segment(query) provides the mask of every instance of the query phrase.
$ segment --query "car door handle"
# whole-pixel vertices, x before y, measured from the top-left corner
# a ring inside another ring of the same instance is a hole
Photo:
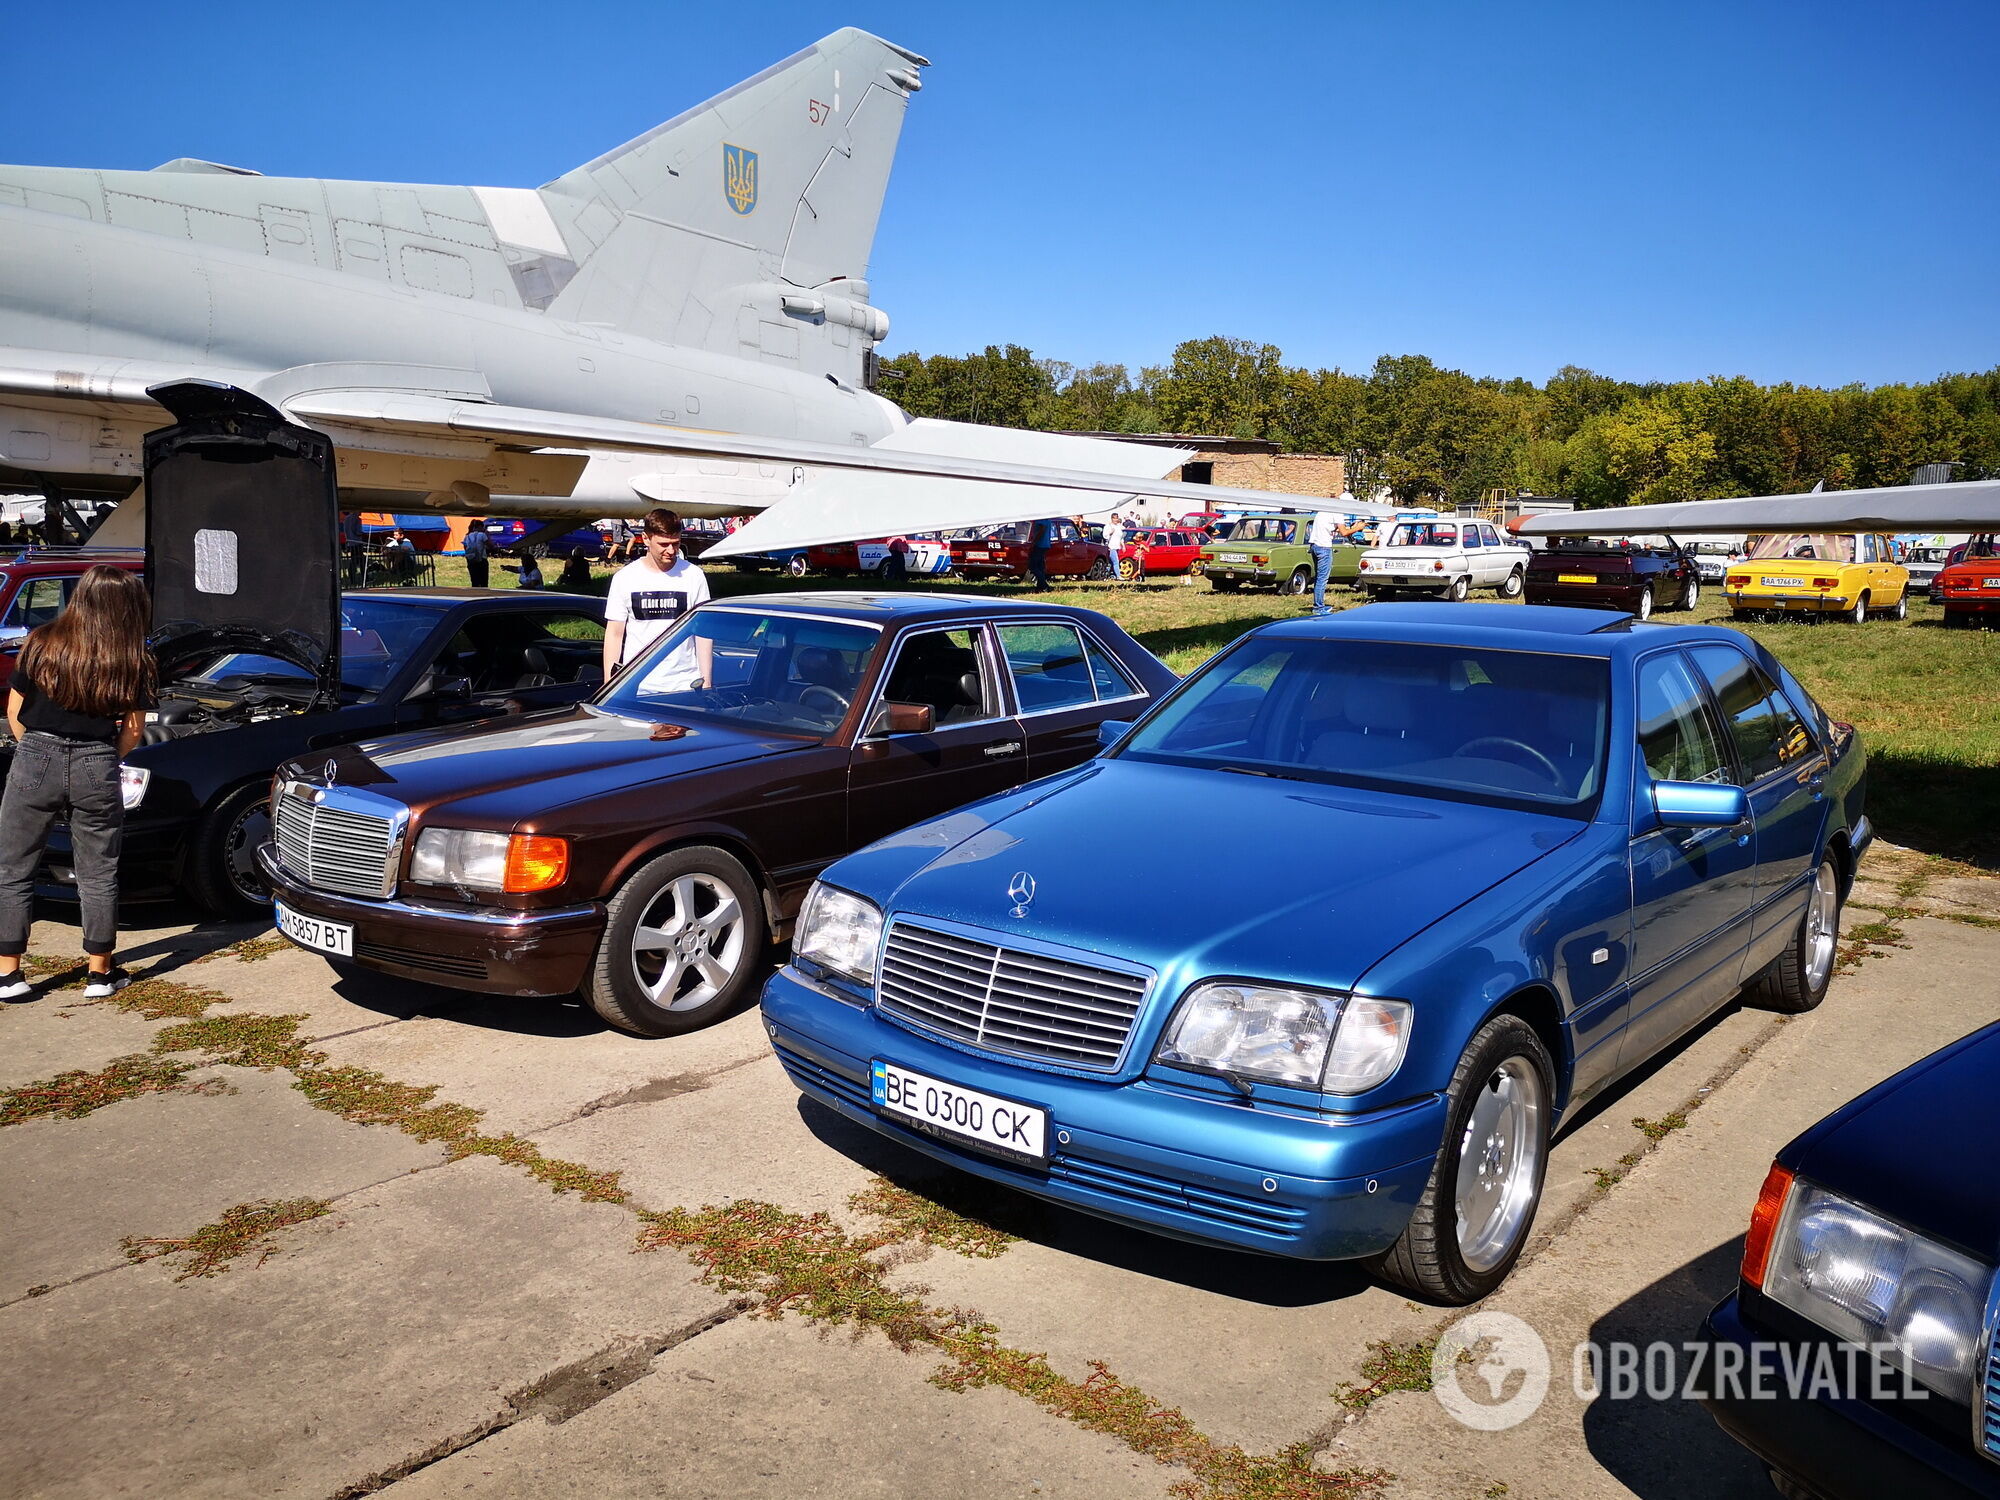
[[[1022,747],[1021,742],[1013,741],[986,747],[983,753],[988,757],[997,757],[1010,755],[1018,753]]]

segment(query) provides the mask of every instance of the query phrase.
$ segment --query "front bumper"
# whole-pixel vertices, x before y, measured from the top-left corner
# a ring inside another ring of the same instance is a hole
[[[945,1045],[885,1020],[786,967],[769,979],[761,1001],[768,1032],[781,1062],[800,1090],[855,1122],[968,1172],[1104,1218],[1203,1244],[1312,1260],[1361,1258],[1386,1250],[1401,1233],[1429,1177],[1444,1129],[1445,1102],[1438,1097],[1338,1123],[1190,1095],[1143,1078],[1124,1082],[1047,1072]],[[875,1111],[871,1098],[871,1062],[877,1059],[1049,1110],[1050,1158],[1045,1167],[1019,1164],[921,1133]]]
[[[265,844],[258,852],[258,866],[279,902],[306,914],[354,927],[354,964],[401,977],[484,993],[529,997],[554,997],[572,994],[582,986],[605,925],[604,907],[596,902],[543,910],[522,910],[337,895],[302,884],[277,862],[274,844]]]
[[[123,823],[118,867],[121,900],[152,900],[169,898],[177,893],[193,829],[188,820],[147,818],[141,809],[127,814]],[[70,831],[66,822],[52,825],[36,874],[36,894],[70,903],[78,900]]]
[[[1715,1346],[1737,1345],[1744,1360],[1740,1392],[1724,1400],[1712,1391],[1702,1401],[1726,1434],[1804,1491],[1827,1500],[1876,1500],[1888,1496],[1922,1496],[1929,1500],[2000,1500],[2000,1465],[1980,1458],[1972,1448],[1970,1415],[1954,1405],[1950,1411],[1963,1416],[1961,1442],[1955,1446],[1928,1428],[1895,1418],[1873,1402],[1852,1397],[1795,1398],[1785,1393],[1782,1344],[1756,1331],[1744,1318],[1734,1292],[1709,1313],[1702,1331],[1710,1350],[1707,1368],[1716,1369]],[[1770,1394],[1762,1400],[1750,1394],[1757,1387]],[[1762,1367],[1761,1383],[1750,1379]]]

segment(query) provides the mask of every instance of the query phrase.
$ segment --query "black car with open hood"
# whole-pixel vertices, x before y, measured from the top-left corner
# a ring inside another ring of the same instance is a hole
[[[250,915],[269,905],[254,853],[269,836],[268,781],[278,762],[365,739],[571,705],[593,692],[600,683],[604,600],[549,592],[454,589],[339,589],[337,460],[333,444],[244,391],[206,382],[181,382],[151,392],[179,421],[146,438],[147,564],[161,689],[142,741],[125,762],[146,774],[138,802],[127,810],[120,883],[127,898],[186,893],[220,915]],[[74,897],[67,828],[55,829],[41,871],[43,894]]]

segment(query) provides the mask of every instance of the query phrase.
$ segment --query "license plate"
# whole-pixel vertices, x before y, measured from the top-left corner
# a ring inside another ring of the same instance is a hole
[[[349,958],[353,956],[353,927],[349,924],[336,923],[297,912],[279,902],[274,904],[276,924],[281,932],[299,945],[315,950]]]
[[[1595,575],[1563,574],[1558,577],[1558,582],[1573,584],[1593,584],[1597,581]]]
[[[967,556],[969,560],[990,560],[992,555],[989,551],[968,551]]]
[[[1986,577],[1981,580],[1981,586],[1988,589],[2000,589],[2000,577]]]
[[[1219,554],[1221,562],[1244,563],[1248,561],[1248,554],[1232,553]]]
[[[877,1059],[871,1065],[872,1095],[875,1107],[928,1133],[971,1144],[1010,1158],[1041,1164],[1046,1162],[1047,1111],[938,1080]]]
[[[1764,587],[1804,587],[1805,580],[1801,577],[1765,577],[1762,582]]]

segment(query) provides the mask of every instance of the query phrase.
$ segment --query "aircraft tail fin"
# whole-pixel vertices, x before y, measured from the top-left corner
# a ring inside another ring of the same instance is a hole
[[[920,89],[923,57],[848,27],[543,187],[541,195],[561,224],[579,264],[575,275],[547,306],[551,316],[615,326],[653,337],[736,352],[739,343],[762,344],[755,322],[805,317],[853,329],[884,320],[865,307],[867,263],[909,95]],[[786,306],[784,288],[814,289],[838,279],[854,283],[828,307]],[[757,316],[746,329],[737,313],[754,308]]]

